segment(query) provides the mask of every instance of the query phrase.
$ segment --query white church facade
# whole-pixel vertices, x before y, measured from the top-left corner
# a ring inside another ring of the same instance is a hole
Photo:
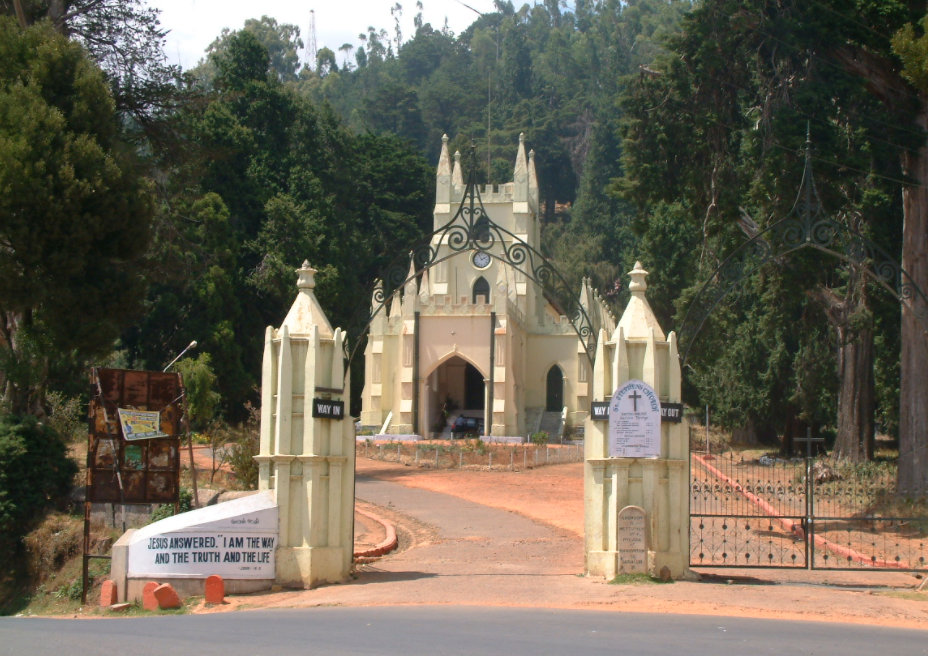
[[[451,160],[445,136],[436,175],[436,199],[430,265],[418,272],[411,261],[406,285],[397,289],[382,307],[375,293],[365,358],[365,381],[362,397],[361,424],[378,433],[435,437],[448,430],[449,423],[461,415],[483,419],[483,433],[492,438],[527,437],[542,427],[553,433],[582,424],[590,412],[592,367],[585,343],[577,333],[580,322],[595,336],[603,329],[610,336],[617,326],[606,305],[585,281],[578,292],[583,318],[571,323],[536,278],[543,277],[519,260],[520,243],[540,253],[539,190],[532,151],[528,156],[521,136],[511,183],[481,186],[478,196],[486,215],[471,226],[471,236],[487,231],[480,248],[462,248],[457,240],[467,239],[468,199],[459,152]]]

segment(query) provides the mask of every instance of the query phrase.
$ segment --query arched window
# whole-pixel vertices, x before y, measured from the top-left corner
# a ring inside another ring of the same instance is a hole
[[[490,299],[490,284],[481,276],[476,279],[473,286],[473,294],[472,303],[477,305],[479,296],[483,296],[486,303],[489,303]]]
[[[546,411],[552,412],[562,410],[564,397],[563,392],[563,373],[558,365],[553,365],[550,369],[547,375],[546,386]]]
[[[487,243],[490,239],[490,222],[487,216],[481,216],[474,225],[474,234],[475,240],[482,243]]]

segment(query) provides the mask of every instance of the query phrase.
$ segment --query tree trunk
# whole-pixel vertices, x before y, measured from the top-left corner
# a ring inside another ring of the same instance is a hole
[[[898,471],[898,493],[908,496],[928,496],[928,338],[911,310],[903,303],[901,332],[902,346],[900,392],[900,449]],[[902,267],[924,294],[928,292],[928,188],[928,148],[922,144],[916,153],[904,151],[902,158],[903,171],[917,184],[903,186],[904,226],[903,230]],[[928,104],[923,99],[916,123],[923,131],[928,131]],[[921,305],[923,301],[916,296],[909,301]]]
[[[839,330],[838,369],[840,383],[838,403],[838,425],[834,453],[835,457],[853,462],[872,461],[874,453],[874,402],[873,331],[871,327],[857,331],[855,335],[843,338],[842,333],[847,331]]]
[[[874,338],[872,324],[869,314],[868,291],[865,274],[856,267],[851,267],[845,297],[841,298],[830,289],[821,286],[816,289],[814,295],[823,305],[825,313],[837,334],[837,370],[839,381],[839,388],[837,416],[837,433],[834,452],[836,458],[859,462],[873,460],[874,446],[875,381],[874,376]]]

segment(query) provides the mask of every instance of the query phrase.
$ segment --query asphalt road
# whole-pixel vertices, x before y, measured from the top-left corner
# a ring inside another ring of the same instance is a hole
[[[130,654],[134,656],[192,654],[199,656],[284,656],[292,654],[439,656],[497,654],[508,656],[535,656],[557,654],[661,656],[674,655],[742,656],[746,654],[869,656],[878,653],[906,656],[928,653],[928,631],[805,622],[565,610],[419,606],[413,607],[333,608],[250,611],[204,615],[150,617],[101,620],[66,620],[23,618],[0,618],[0,655],[70,655]]]

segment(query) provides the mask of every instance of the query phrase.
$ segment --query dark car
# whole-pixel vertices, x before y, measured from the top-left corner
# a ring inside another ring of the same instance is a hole
[[[476,437],[482,435],[483,431],[483,420],[479,418],[460,416],[454,420],[452,427],[452,437]]]

